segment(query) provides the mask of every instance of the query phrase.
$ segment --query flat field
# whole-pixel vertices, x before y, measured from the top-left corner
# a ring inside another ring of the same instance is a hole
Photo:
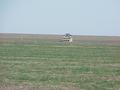
[[[51,35],[26,35],[4,34],[0,34],[0,90],[120,90],[120,37],[106,37],[84,36],[73,36],[74,42],[70,44],[68,43],[61,42],[60,40],[63,36]]]

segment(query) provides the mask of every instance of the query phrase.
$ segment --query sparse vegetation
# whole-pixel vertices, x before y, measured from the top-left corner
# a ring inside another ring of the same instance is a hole
[[[6,90],[7,90],[7,87],[11,88],[12,87],[19,88],[20,86],[24,86],[21,88],[27,88],[31,90],[30,85],[33,90],[64,90],[119,90],[120,88],[120,45],[108,45],[92,44],[88,45],[84,44],[75,44],[73,43],[69,45],[60,42],[48,41],[38,41],[37,43],[35,42],[29,44],[23,43],[24,44],[10,43],[4,43],[0,44],[0,83],[1,87],[0,90],[5,90],[4,86],[6,85]],[[35,89],[35,86],[39,88]],[[18,90],[20,89],[16,89],[14,90]]]

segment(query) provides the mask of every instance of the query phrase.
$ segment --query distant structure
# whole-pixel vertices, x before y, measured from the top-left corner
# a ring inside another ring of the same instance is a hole
[[[73,42],[73,39],[71,34],[67,33],[63,36],[63,41],[66,42],[71,42],[69,43]]]

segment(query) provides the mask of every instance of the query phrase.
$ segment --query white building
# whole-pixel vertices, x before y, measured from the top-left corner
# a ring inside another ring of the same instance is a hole
[[[71,34],[67,33],[63,36],[63,41],[66,42],[73,42],[73,39]]]

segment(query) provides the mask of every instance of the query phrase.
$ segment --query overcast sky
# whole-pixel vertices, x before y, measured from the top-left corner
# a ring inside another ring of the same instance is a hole
[[[35,33],[46,34],[63,34],[68,32],[72,34],[89,35],[119,35],[120,37],[120,0],[0,0],[0,32],[5,33],[32,33],[37,34]]]

